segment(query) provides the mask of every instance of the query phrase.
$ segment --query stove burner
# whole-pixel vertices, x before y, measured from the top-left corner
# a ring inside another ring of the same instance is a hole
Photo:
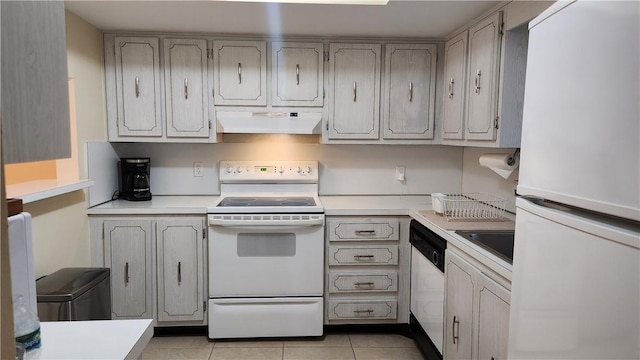
[[[224,199],[216,206],[221,207],[267,207],[290,206],[316,206],[315,202],[312,197],[238,197],[229,197]]]

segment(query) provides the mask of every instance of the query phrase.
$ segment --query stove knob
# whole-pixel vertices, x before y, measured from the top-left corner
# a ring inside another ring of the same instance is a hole
[[[285,171],[284,167],[280,166],[281,167],[278,167],[277,171],[279,172],[277,173],[283,174]]]
[[[301,166],[298,166],[297,172],[298,174],[302,174],[305,172],[303,171]]]
[[[226,167],[226,173],[231,174],[233,171],[233,169],[231,165],[230,165]]]
[[[236,169],[236,173],[240,174],[241,172],[242,174],[243,170],[239,165]]]
[[[312,173],[312,169],[309,165],[307,168],[307,173],[310,174]]]

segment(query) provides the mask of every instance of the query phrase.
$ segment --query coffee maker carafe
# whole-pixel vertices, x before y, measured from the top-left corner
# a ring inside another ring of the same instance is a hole
[[[150,168],[150,158],[121,158],[121,194],[124,199],[132,201],[140,201],[151,200],[152,196],[150,190],[150,182],[149,178]]]

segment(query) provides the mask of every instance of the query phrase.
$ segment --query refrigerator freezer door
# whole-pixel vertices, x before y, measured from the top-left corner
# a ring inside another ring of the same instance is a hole
[[[568,5],[559,2],[531,22],[528,52],[518,193],[522,195],[531,195],[595,211],[640,221],[640,104],[640,2],[579,1]]]
[[[517,206],[515,248],[513,268],[508,359],[640,359],[640,235],[637,224],[612,223],[596,218],[583,217],[570,210],[556,209],[539,206],[519,197],[516,202]]]

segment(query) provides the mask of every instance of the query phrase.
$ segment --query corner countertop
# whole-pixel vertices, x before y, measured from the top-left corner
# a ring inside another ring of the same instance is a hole
[[[409,216],[416,220],[447,240],[450,245],[470,256],[489,268],[507,280],[511,282],[512,265],[477,245],[472,243],[455,233],[448,224],[444,225],[442,221],[434,221],[428,213],[432,211],[431,199],[429,195],[384,195],[378,196],[357,195],[353,196],[320,196],[320,200],[325,210],[325,215],[332,216]],[[138,202],[122,200],[116,200],[90,208],[86,212],[91,215],[207,215],[207,207],[215,203],[219,196],[154,196],[152,200]],[[514,228],[514,223],[512,221],[496,225],[498,229]],[[483,222],[478,222],[478,229],[484,229],[491,228],[491,223]],[[506,213],[506,217],[513,221],[515,215]]]

